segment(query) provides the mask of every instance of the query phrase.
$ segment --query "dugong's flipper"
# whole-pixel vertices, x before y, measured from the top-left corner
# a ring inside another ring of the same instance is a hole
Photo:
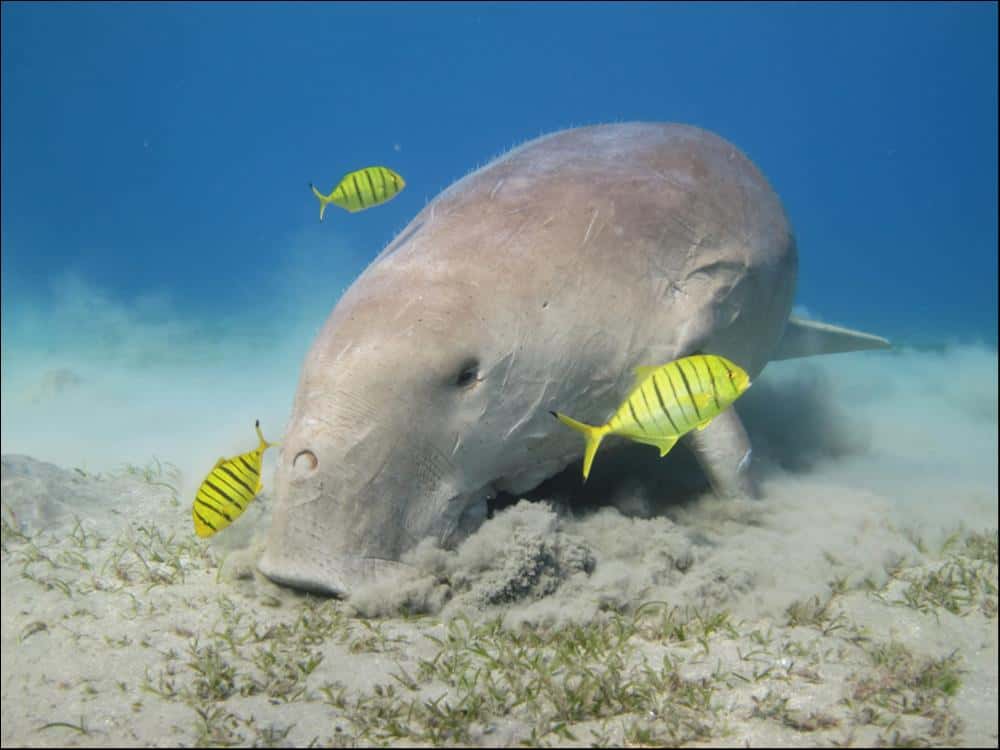
[[[866,333],[815,321],[797,318],[793,316],[787,322],[784,333],[777,351],[769,358],[773,361],[826,354],[877,349],[888,349],[892,347],[889,341],[881,337]]]
[[[751,447],[747,434],[735,409],[729,408],[717,417],[703,430],[690,432],[690,445],[717,495],[724,497],[757,497],[759,493],[750,471]],[[779,360],[833,353],[892,348],[891,344],[884,338],[862,332],[818,322],[791,317],[787,322],[783,337],[777,350],[769,359]]]
[[[758,497],[758,489],[751,475],[751,445],[741,420],[734,408],[730,407],[712,420],[706,429],[689,432],[690,446],[709,480],[715,493],[721,497]]]

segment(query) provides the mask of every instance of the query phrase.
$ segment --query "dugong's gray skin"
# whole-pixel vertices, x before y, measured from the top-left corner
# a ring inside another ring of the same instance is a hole
[[[580,458],[584,441],[549,415],[554,409],[595,425],[605,422],[633,385],[635,366],[661,364],[698,351],[725,355],[756,377],[771,358],[884,346],[884,340],[840,329],[788,322],[796,283],[797,247],[780,201],[758,169],[734,146],[710,132],[683,125],[634,123],[577,128],[530,141],[454,184],[426,207],[349,288],[334,309],[305,361],[276,474],[276,505],[261,571],[279,583],[343,595],[359,582],[398,571],[402,555],[428,535],[445,544],[459,526],[484,517],[486,499],[500,491],[524,493]],[[750,447],[736,411],[731,408],[689,442],[718,492],[753,494],[747,471]],[[783,349],[786,326],[796,331]]]

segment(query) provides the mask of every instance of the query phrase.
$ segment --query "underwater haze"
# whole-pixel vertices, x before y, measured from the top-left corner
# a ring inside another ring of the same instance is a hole
[[[975,344],[995,351],[997,338],[997,5],[985,4],[551,4],[63,4],[10,2],[3,5],[2,253],[3,449],[97,469],[156,455],[203,462],[247,436],[256,417],[272,435],[284,426],[303,354],[342,291],[424,204],[455,180],[515,145],[560,128],[605,122],[668,121],[698,125],[731,140],[761,168],[784,202],[801,250],[796,303],[815,318],[883,335],[898,345]],[[335,209],[321,225],[308,182],[330,190],[346,171],[383,163],[406,177],[407,189],[385,206],[353,215]]]
[[[2,7],[0,452],[3,456],[3,744],[462,744],[803,745],[997,745],[998,160],[997,3],[60,3],[4,1]],[[585,487],[577,464],[523,497],[501,497],[468,539],[448,550],[426,540],[406,555],[417,576],[403,585],[362,587],[346,601],[313,597],[274,585],[255,570],[271,518],[277,449],[264,454],[263,492],[230,527],[206,541],[194,537],[190,503],[216,460],[253,450],[255,419],[270,442],[284,439],[305,355],[342,293],[427,204],[463,176],[539,135],[580,125],[669,121],[702,127],[738,147],[761,170],[781,200],[798,244],[795,315],[887,338],[894,349],[774,362],[735,407],[747,426],[763,493],[759,502],[717,500],[686,448],[659,461],[651,447],[608,440]],[[378,164],[406,178],[399,195],[357,214],[317,202],[348,173]]]

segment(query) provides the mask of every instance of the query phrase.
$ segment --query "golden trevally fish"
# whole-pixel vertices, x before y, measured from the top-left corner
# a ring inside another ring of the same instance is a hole
[[[264,440],[258,421],[254,424],[260,442],[257,449],[231,458],[220,458],[198,489],[192,508],[192,515],[196,534],[201,537],[208,537],[226,527],[242,514],[250,502],[262,488],[261,472],[263,455],[267,448],[277,445]]]
[[[751,386],[749,376],[743,369],[726,358],[716,355],[695,354],[660,366],[645,366],[636,368],[636,382],[629,395],[606,424],[598,426],[587,425],[562,414],[551,412],[559,420],[582,433],[586,442],[583,470],[584,481],[588,477],[592,462],[602,439],[609,434],[619,435],[634,441],[659,447],[661,458],[668,453],[682,436],[693,429],[703,429]]]
[[[332,203],[353,213],[387,202],[401,191],[405,186],[405,182],[399,174],[389,168],[381,166],[372,166],[346,174],[330,194],[325,196],[310,182],[310,188],[320,202],[320,218],[322,222],[326,206]]]

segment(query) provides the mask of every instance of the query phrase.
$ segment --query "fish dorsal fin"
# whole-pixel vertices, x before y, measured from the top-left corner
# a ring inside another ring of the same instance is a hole
[[[638,386],[659,368],[656,366],[639,366],[634,369],[635,377],[633,388]]]

